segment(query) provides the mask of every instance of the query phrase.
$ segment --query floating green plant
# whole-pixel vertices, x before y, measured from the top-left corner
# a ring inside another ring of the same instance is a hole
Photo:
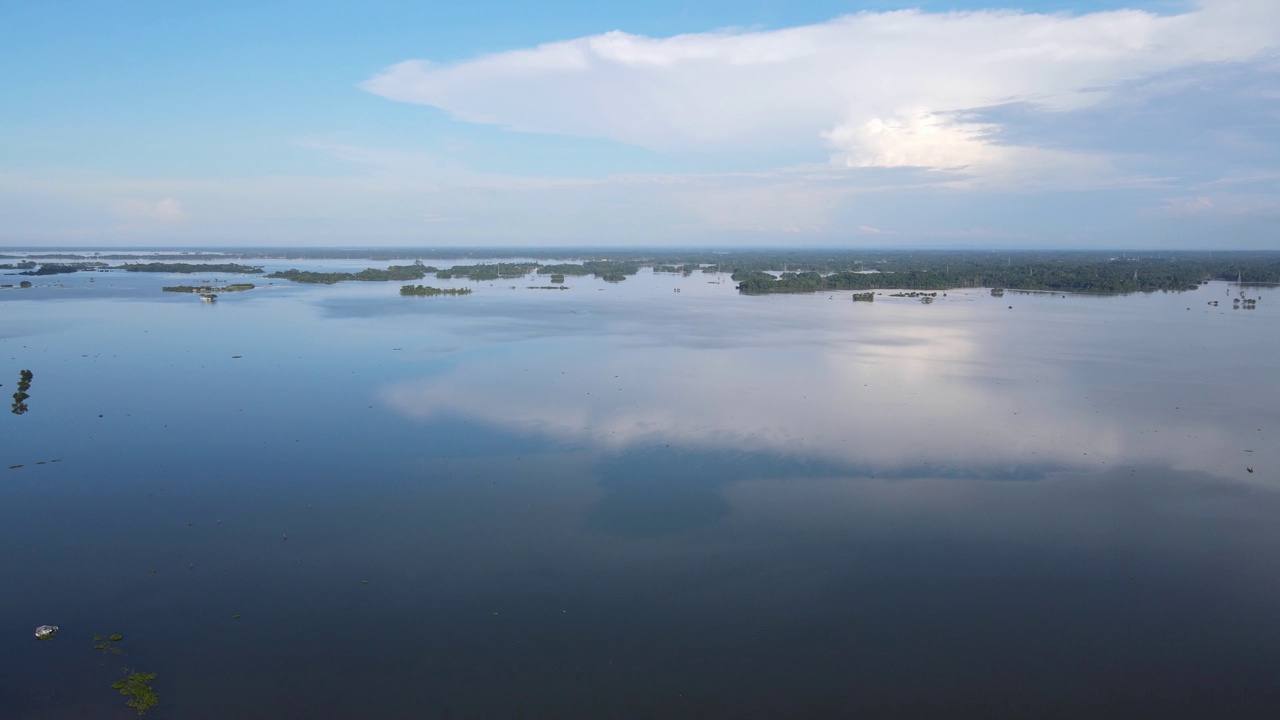
[[[13,394],[14,402],[12,403],[11,410],[13,414],[20,415],[27,412],[28,407],[25,401],[30,397],[27,392],[30,388],[33,377],[33,373],[29,370],[24,370],[20,371],[20,376],[18,384],[18,391]]]
[[[155,674],[147,673],[131,672],[123,679],[113,683],[111,687],[118,690],[121,694],[131,698],[125,702],[127,706],[136,709],[139,715],[143,715],[149,709],[158,703],[158,696],[149,683],[157,678]]]
[[[117,633],[109,636],[101,635],[96,635],[92,638],[95,643],[94,648],[105,653],[116,654],[122,654],[122,650],[114,645],[120,642],[125,638],[122,634]]]

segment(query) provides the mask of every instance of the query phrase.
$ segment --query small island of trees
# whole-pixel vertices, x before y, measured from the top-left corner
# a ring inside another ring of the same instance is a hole
[[[310,284],[334,284],[346,281],[404,281],[421,279],[431,272],[437,272],[437,268],[423,265],[420,260],[410,265],[392,265],[385,269],[368,268],[355,273],[347,272],[317,272],[292,269],[270,273],[267,277],[274,279],[284,279],[299,283]]]
[[[223,286],[215,286],[211,285],[195,286],[182,285],[178,286],[166,286],[161,289],[165,292],[188,293],[196,293],[207,294],[221,292],[240,292],[254,289],[256,285],[249,283],[234,283]]]
[[[592,275],[610,282],[617,282],[625,279],[625,276],[637,274],[641,267],[652,265],[652,261],[647,262],[640,259],[603,259],[599,260],[587,260],[580,264],[574,263],[564,263],[538,266],[537,270],[538,274],[581,276]]]
[[[20,267],[29,268],[18,274],[26,276],[44,276],[62,274],[69,274],[87,270],[95,270],[108,267],[106,263],[100,262],[42,263],[37,268],[34,262],[20,263]]]
[[[527,275],[539,267],[536,263],[493,263],[495,264],[458,265],[445,269],[436,271],[436,278],[441,279],[449,279],[460,277],[475,281],[518,278]]]
[[[421,285],[405,285],[400,288],[400,295],[405,296],[432,296],[451,295],[455,296],[472,294],[472,290],[468,288],[438,288]]]
[[[261,274],[265,270],[261,267],[243,265],[236,263],[208,264],[198,264],[178,262],[154,262],[150,263],[126,263],[113,268],[130,272],[171,273],[189,274],[202,273],[239,274]]]
[[[652,269],[653,273],[658,273],[681,274],[687,277],[702,267],[697,263],[687,263],[679,266],[671,265],[654,265]]]

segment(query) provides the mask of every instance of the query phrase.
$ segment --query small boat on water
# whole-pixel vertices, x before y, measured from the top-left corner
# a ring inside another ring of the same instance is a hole
[[[42,625],[35,630],[35,635],[37,639],[43,640],[52,639],[59,629],[59,626],[46,625]]]

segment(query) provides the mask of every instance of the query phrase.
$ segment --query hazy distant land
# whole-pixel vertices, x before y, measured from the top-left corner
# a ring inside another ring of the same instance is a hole
[[[647,268],[658,273],[729,273],[743,294],[802,293],[842,290],[863,291],[881,289],[936,290],[982,287],[1007,289],[1111,294],[1191,290],[1210,280],[1280,284],[1280,252],[1225,252],[1191,251],[1138,253],[1091,251],[925,251],[804,249],[800,250],[524,250],[496,249],[447,250],[421,249],[234,251],[205,251],[189,253],[123,253],[11,251],[0,255],[0,260],[12,260],[0,268],[31,276],[90,271],[245,274],[262,274],[264,268],[232,261],[272,259],[322,260],[343,259],[412,259],[414,263],[352,272],[324,272],[296,268],[267,274],[268,278],[324,284],[352,281],[417,281],[432,273],[439,279],[463,278],[475,281],[519,278],[532,273],[556,276],[590,276],[616,283]],[[422,258],[487,259],[498,261],[462,264],[442,269],[423,264]],[[104,260],[126,261],[112,266]]]

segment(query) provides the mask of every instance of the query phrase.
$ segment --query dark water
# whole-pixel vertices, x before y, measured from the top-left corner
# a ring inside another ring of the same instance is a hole
[[[193,278],[97,273],[41,278],[31,290],[0,290],[0,392],[14,393],[22,368],[34,372],[25,414],[0,418],[0,719],[134,717],[110,686],[127,668],[157,673],[155,718],[1280,718],[1280,291],[1247,289],[1258,309],[1231,310],[1235,287],[1216,283],[1191,293],[1104,298],[952,291],[930,306],[901,298],[851,304],[848,295],[741,297],[716,275],[654,276],[647,271],[618,285],[570,277],[567,292],[526,289],[546,279],[480,283],[469,297],[399,298],[397,284],[269,285],[208,303],[158,290]],[[119,655],[93,650],[94,634],[124,633]],[[35,641],[35,626],[60,625],[54,641]]]

